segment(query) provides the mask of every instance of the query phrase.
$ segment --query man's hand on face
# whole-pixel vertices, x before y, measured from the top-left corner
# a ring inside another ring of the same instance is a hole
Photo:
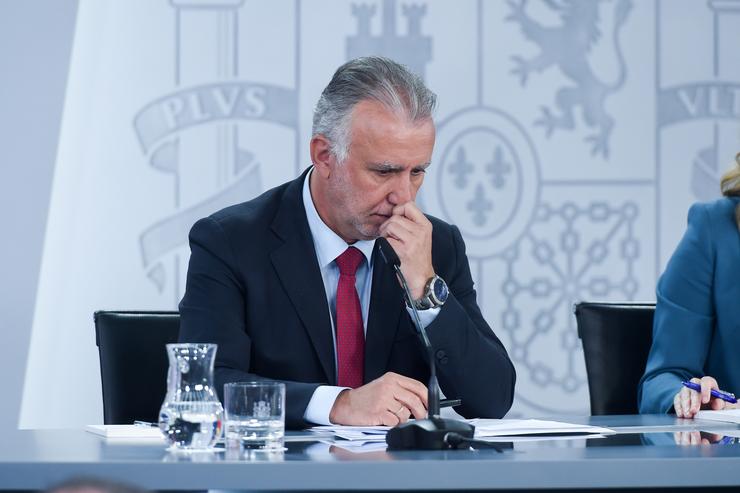
[[[379,229],[380,235],[386,238],[401,260],[401,270],[405,276],[414,299],[420,299],[424,294],[427,281],[435,275],[432,263],[432,224],[413,202],[408,202],[397,206],[392,210],[392,216],[381,225]]]
[[[411,416],[422,420],[427,414],[427,390],[425,385],[415,380],[389,371],[381,377],[369,383],[355,389],[345,390],[339,394],[330,412],[330,421],[334,424],[358,426],[373,426],[377,425],[394,426],[407,421]]]

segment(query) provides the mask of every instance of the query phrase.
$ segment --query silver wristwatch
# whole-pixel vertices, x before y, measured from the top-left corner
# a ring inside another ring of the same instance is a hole
[[[447,285],[441,277],[435,275],[427,281],[424,293],[422,297],[414,301],[417,310],[426,310],[432,308],[441,307],[446,301],[449,295],[449,290]]]

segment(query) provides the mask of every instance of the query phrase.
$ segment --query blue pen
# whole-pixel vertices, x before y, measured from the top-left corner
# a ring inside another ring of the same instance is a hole
[[[735,397],[733,393],[725,392],[720,390],[712,389],[710,393],[712,396],[733,404],[737,403],[737,399]],[[683,381],[682,384],[686,387],[696,391],[701,392],[701,385],[693,382]]]

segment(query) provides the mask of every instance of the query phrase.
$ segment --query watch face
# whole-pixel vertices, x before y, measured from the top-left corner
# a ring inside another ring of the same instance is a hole
[[[447,298],[449,293],[448,288],[445,282],[441,278],[437,278],[432,285],[432,291],[435,297],[440,303],[444,303]]]

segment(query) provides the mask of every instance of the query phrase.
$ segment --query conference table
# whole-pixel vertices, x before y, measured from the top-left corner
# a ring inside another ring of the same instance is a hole
[[[78,477],[93,477],[119,481],[151,490],[280,490],[284,491],[335,490],[511,490],[578,489],[582,491],[619,488],[624,489],[740,487],[740,433],[740,425],[715,421],[679,419],[669,415],[630,415],[626,416],[551,416],[543,418],[611,428],[618,433],[601,438],[565,437],[543,440],[505,442],[501,452],[490,448],[438,451],[387,451],[377,444],[366,450],[349,450],[339,441],[313,441],[309,432],[291,432],[286,439],[286,450],[281,452],[209,453],[187,454],[167,452],[163,443],[108,440],[80,429],[60,430],[16,430],[5,433],[0,445],[0,489],[25,490],[45,489],[59,482]]]

